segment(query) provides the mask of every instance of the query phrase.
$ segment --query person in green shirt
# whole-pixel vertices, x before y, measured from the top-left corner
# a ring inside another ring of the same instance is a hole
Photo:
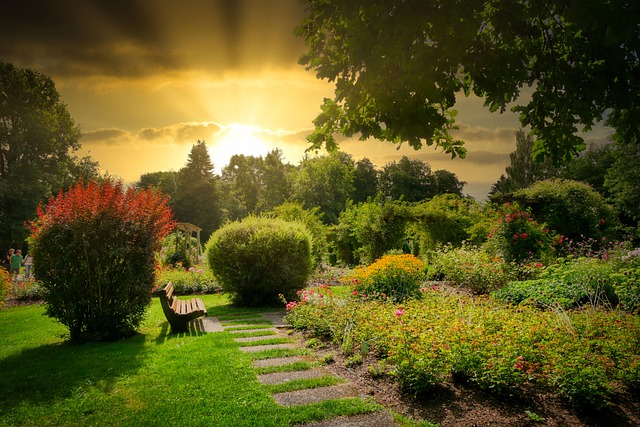
[[[14,254],[11,256],[10,261],[10,273],[14,279],[14,281],[17,277],[20,271],[23,258],[21,254],[21,250],[16,250]]]

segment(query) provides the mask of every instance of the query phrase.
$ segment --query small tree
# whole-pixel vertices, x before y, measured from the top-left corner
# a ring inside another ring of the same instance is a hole
[[[124,190],[119,183],[106,182],[100,185],[92,182],[87,184],[78,183],[67,192],[60,194],[38,209],[38,218],[29,225],[34,245],[34,272],[46,291],[46,313],[69,328],[71,341],[115,339],[131,335],[139,325],[150,300],[154,282],[155,262],[154,251],[159,249],[161,241],[172,229],[171,212],[161,194],[148,189],[138,192],[132,189]]]

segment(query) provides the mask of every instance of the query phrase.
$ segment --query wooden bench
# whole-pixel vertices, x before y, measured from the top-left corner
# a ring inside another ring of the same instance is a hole
[[[152,292],[159,297],[163,311],[171,327],[172,332],[184,332],[188,331],[188,322],[202,316],[206,316],[207,311],[201,299],[199,298],[193,298],[189,300],[179,300],[174,294],[174,288],[171,282],[162,287],[157,288]]]

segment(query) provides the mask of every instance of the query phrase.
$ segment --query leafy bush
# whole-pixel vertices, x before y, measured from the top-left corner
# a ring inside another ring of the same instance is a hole
[[[539,279],[533,280],[512,281],[508,283],[502,288],[491,293],[493,298],[516,305],[521,304],[530,304],[542,308],[554,308],[559,307],[566,309],[576,305],[581,301],[588,301],[588,295],[586,291],[578,287],[568,285],[562,281],[551,279]]]
[[[549,280],[561,282],[567,290],[568,295],[580,296],[580,299],[575,300],[575,304],[580,304],[589,303],[592,305],[615,305],[619,302],[613,286],[614,282],[612,275],[616,267],[613,263],[598,259],[581,257],[576,259],[570,259],[565,262],[548,266],[540,275],[540,280]]]
[[[466,287],[475,293],[483,293],[502,287],[510,278],[506,264],[498,257],[491,257],[485,250],[469,245],[464,245],[459,248],[455,248],[450,245],[446,245],[438,250],[429,253],[429,277],[436,279],[445,279],[458,285]]]
[[[576,241],[591,237],[597,240],[607,236],[615,228],[616,220],[613,208],[607,204],[603,196],[598,193],[585,183],[568,180],[554,179],[536,182],[527,188],[514,193],[514,199],[530,209],[536,219],[545,223],[551,229],[569,239]]]
[[[46,313],[68,327],[72,341],[114,339],[131,335],[140,323],[151,298],[151,291],[154,285],[155,261],[154,251],[159,249],[162,238],[168,234],[173,226],[170,211],[161,195],[151,190],[137,191],[131,189],[123,190],[122,185],[109,182],[101,184],[92,183],[78,183],[67,192],[60,194],[38,210],[38,219],[29,225],[34,244],[34,273],[46,291]]]
[[[312,249],[311,245],[312,239],[307,229],[300,223],[268,218],[248,217],[241,221],[227,224],[213,234],[206,246],[208,264],[223,290],[230,293],[235,304],[246,306],[259,306],[277,302],[279,293],[288,298],[294,296],[296,291],[304,287],[313,267]]]
[[[8,295],[11,289],[11,281],[9,273],[5,268],[0,268],[0,308],[4,307],[4,303],[5,299]]]
[[[509,263],[521,263],[529,261],[546,259],[552,252],[553,237],[547,228],[533,219],[530,212],[523,210],[516,204],[507,203],[498,210],[498,223],[489,236],[488,248],[495,248],[500,255]]]
[[[156,279],[156,285],[161,286],[169,282],[173,283],[175,294],[184,295],[196,293],[212,293],[217,292],[221,289],[216,282],[211,271],[203,268],[192,267],[186,270],[182,268],[175,268],[164,269],[158,272]]]
[[[424,279],[424,265],[421,260],[410,254],[386,255],[369,266],[360,266],[354,269],[351,274],[343,278],[343,282],[354,284],[354,289],[358,294],[373,298],[390,299],[397,302],[420,295],[420,289]]]
[[[182,248],[178,249],[168,254],[164,261],[165,264],[175,268],[180,268],[187,269],[191,268],[191,260],[187,253],[186,249]]]
[[[274,208],[273,213],[274,216],[283,220],[293,222],[299,222],[305,225],[313,238],[312,245],[313,256],[316,264],[320,264],[324,260],[327,253],[327,228],[322,222],[318,206],[308,210],[303,208],[301,204],[293,202],[288,202]]]
[[[383,256],[388,250],[401,249],[406,239],[405,228],[408,211],[405,203],[391,200],[378,199],[356,205],[350,204],[345,211],[341,213],[336,230],[336,245],[339,249],[340,255],[344,262],[370,263]]]
[[[36,280],[27,280],[25,281],[14,282],[10,293],[11,297],[17,300],[27,301],[31,301],[46,300],[45,290],[41,283]]]
[[[411,207],[411,224],[409,228],[415,235],[423,252],[436,246],[449,243],[455,246],[460,246],[463,242],[476,237],[473,227],[482,222],[483,216],[480,207],[473,199],[465,198],[452,194],[436,195],[431,199]],[[487,233],[483,233],[482,241],[486,240]]]
[[[640,312],[640,248],[636,248],[635,250],[629,251],[621,257],[620,263],[616,263],[616,266],[611,278],[614,283],[614,288],[620,304],[623,309],[632,312],[636,313]]]

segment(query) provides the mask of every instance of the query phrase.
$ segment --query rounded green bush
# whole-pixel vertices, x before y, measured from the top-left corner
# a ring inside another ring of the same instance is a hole
[[[302,224],[271,218],[249,217],[239,222],[230,223],[215,232],[206,245],[206,253],[208,264],[224,292],[230,293],[234,303],[243,306],[262,306],[277,303],[280,293],[289,299],[295,296],[296,291],[304,288],[313,267],[312,238],[306,228]]]
[[[587,184],[575,181],[554,179],[536,182],[529,187],[514,193],[514,200],[531,209],[532,214],[538,221],[543,222],[551,229],[567,238],[576,241],[582,241],[590,237],[597,240],[608,236],[615,228],[616,218],[612,207],[607,204],[603,196],[598,193]]]

